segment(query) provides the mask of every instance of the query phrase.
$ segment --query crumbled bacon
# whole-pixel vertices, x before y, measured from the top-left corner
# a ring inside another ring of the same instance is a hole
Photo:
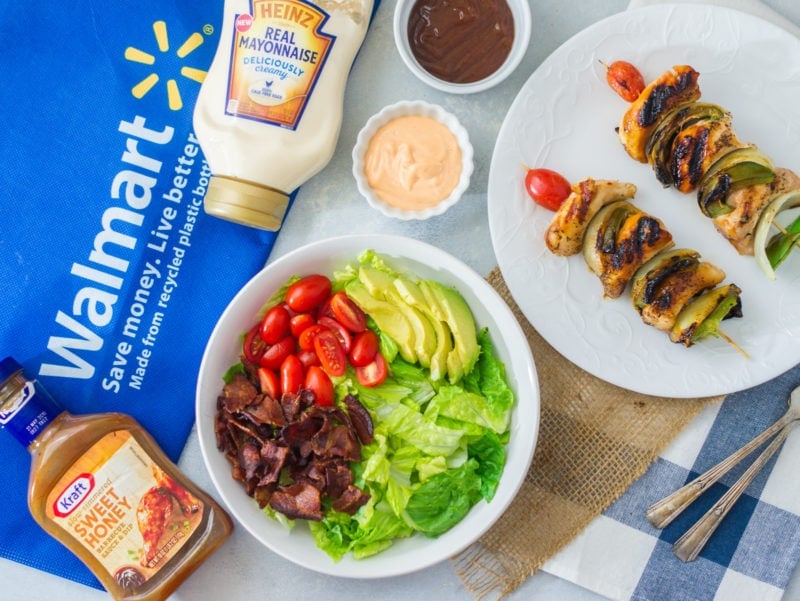
[[[321,521],[323,517],[321,506],[321,494],[319,490],[307,483],[296,483],[279,489],[274,492],[270,500],[270,507],[284,514],[291,519],[303,519]]]
[[[349,395],[345,398],[346,411],[337,407],[323,407],[314,404],[313,394],[306,389],[294,394],[285,394],[279,401],[259,391],[257,368],[244,362],[244,371],[236,374],[224,387],[218,399],[215,429],[217,445],[232,464],[232,478],[242,482],[248,495],[252,496],[261,508],[269,506],[293,519],[321,520],[324,515],[323,504],[327,498],[332,508],[352,515],[370,499],[369,495],[355,486],[350,463],[361,459],[361,445],[372,441],[373,425],[369,413],[355,396]]]
[[[361,443],[365,445],[370,444],[373,439],[373,423],[370,414],[355,396],[349,394],[344,397],[344,402],[357,435]]]
[[[340,497],[333,502],[332,506],[334,510],[346,513],[352,515],[369,500],[369,496],[360,489],[350,484]]]

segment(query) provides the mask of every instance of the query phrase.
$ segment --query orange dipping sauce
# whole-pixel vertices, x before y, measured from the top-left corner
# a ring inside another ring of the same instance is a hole
[[[432,207],[448,198],[458,183],[462,173],[462,160],[461,151],[456,137],[447,127],[431,117],[409,115],[395,118],[379,128],[370,141],[365,155],[364,172],[370,187],[381,200],[390,205],[405,210],[416,211]]]

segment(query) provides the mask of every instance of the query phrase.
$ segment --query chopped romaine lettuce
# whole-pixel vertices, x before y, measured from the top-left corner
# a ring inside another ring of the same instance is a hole
[[[356,485],[370,494],[370,500],[352,516],[329,509],[322,521],[308,523],[318,546],[336,560],[351,552],[355,558],[367,557],[386,549],[395,540],[419,532],[430,537],[439,536],[461,521],[474,505],[483,499],[490,501],[495,495],[506,460],[504,444],[508,441],[511,412],[514,404],[514,395],[507,383],[505,367],[498,359],[486,329],[476,332],[480,352],[476,365],[457,382],[431,381],[429,369],[400,359],[397,343],[380,331],[368,315],[368,325],[379,333],[381,352],[389,364],[389,375],[383,384],[370,388],[360,386],[354,378],[346,376],[337,380],[336,389],[339,399],[348,393],[355,394],[374,418],[374,437],[371,443],[362,447],[362,461],[352,467]],[[358,260],[393,276],[399,275],[376,253],[367,250]],[[352,265],[334,273],[334,289],[343,289],[349,281],[358,278],[358,265]]]

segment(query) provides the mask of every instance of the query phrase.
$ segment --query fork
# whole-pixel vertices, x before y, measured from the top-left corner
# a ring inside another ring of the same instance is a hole
[[[789,399],[789,407],[784,415],[752,440],[728,457],[673,493],[650,506],[646,513],[647,519],[655,528],[663,528],[673,521],[687,507],[720,478],[765,441],[774,436],[774,440],[766,447],[755,461],[705,515],[674,543],[673,549],[676,555],[683,561],[687,562],[695,559],[735,502],[757,474],[780,447],[790,432],[796,421],[800,419],[800,385],[791,392]]]

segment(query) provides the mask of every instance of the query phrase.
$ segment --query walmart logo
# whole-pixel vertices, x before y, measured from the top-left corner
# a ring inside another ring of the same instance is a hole
[[[160,77],[157,72],[152,72],[134,86],[131,91],[134,97],[141,99],[153,89],[160,81]],[[183,60],[204,43],[204,37],[200,33],[194,32],[177,48],[176,55]],[[158,50],[162,53],[170,52],[170,43],[167,31],[167,24],[163,21],[157,21],[152,24]],[[157,57],[152,54],[131,46],[125,49],[125,58],[129,61],[146,65],[155,65]],[[174,111],[180,110],[183,106],[178,82],[171,78],[166,81],[167,96],[169,108]],[[180,70],[182,76],[195,82],[202,83],[206,75],[206,71],[186,66],[182,66]],[[204,33],[210,33],[214,30],[208,25],[204,27]]]

